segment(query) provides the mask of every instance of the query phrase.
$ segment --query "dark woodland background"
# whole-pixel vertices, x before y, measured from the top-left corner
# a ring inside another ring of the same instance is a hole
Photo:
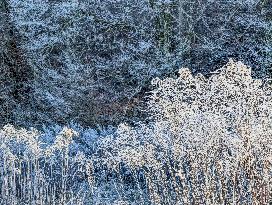
[[[122,121],[130,122],[144,118],[144,102],[151,88],[150,82],[153,77],[175,77],[179,68],[188,67],[195,73],[200,72],[207,76],[213,71],[225,64],[229,58],[242,61],[253,69],[255,78],[270,78],[272,64],[272,0],[231,0],[227,1],[199,0],[184,1],[178,0],[125,0],[115,1],[81,0],[77,1],[63,0],[32,1],[0,0],[0,123],[5,124],[9,123],[27,127],[32,126],[36,127],[53,124],[63,124],[72,121],[88,126],[111,124],[115,125]]]

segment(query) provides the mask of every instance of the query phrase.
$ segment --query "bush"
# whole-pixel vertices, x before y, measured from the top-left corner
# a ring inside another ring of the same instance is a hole
[[[134,178],[141,202],[148,201],[152,204],[208,204],[241,203],[250,204],[260,202],[266,204],[271,200],[271,191],[269,187],[271,183],[271,138],[272,126],[271,119],[272,112],[271,85],[264,81],[253,79],[251,75],[251,70],[241,63],[230,62],[210,78],[206,78],[200,74],[193,76],[188,69],[180,69],[180,76],[176,79],[169,78],[162,80],[156,79],[152,82],[156,87],[153,91],[149,102],[150,120],[152,120],[148,125],[140,123],[137,127],[132,128],[127,125],[120,125],[116,133],[99,140],[99,151],[96,160],[102,167],[104,163],[119,174],[126,167]],[[144,183],[139,179],[144,176]]]

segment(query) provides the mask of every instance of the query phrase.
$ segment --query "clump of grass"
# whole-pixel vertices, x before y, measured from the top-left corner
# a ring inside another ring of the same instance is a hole
[[[1,173],[0,200],[1,204],[84,204],[84,196],[86,189],[80,181],[83,176],[85,164],[85,157],[83,153],[79,153],[75,156],[71,157],[69,154],[69,146],[71,143],[73,137],[76,133],[72,130],[65,127],[62,131],[56,138],[55,142],[51,145],[42,149],[42,145],[39,139],[41,133],[35,130],[15,129],[12,125],[7,125],[2,129],[0,134],[1,142],[1,160],[2,162],[0,167]]]

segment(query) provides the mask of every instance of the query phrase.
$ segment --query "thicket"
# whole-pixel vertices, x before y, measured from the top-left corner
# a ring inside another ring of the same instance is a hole
[[[43,133],[36,130],[17,129],[9,125],[4,127],[0,133],[1,152],[0,181],[0,204],[137,204],[268,204],[272,202],[272,101],[272,86],[265,80],[252,79],[251,69],[240,62],[236,63],[230,61],[227,65],[218,70],[208,78],[200,74],[193,76],[189,69],[184,68],[179,70],[178,78],[155,79],[151,82],[154,87],[148,102],[148,107],[150,119],[149,123],[139,122],[133,127],[126,124],[120,124],[117,129],[109,127],[98,131],[91,129],[84,129],[75,124],[62,128],[58,126],[51,128],[44,128]]]

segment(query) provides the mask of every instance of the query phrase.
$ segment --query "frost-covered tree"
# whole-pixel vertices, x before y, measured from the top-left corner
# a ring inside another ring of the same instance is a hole
[[[188,69],[180,69],[180,76],[176,79],[169,78],[162,80],[156,79],[152,82],[156,87],[152,93],[148,109],[151,116],[149,125],[141,123],[132,128],[127,125],[120,126],[116,133],[100,139],[97,154],[95,160],[101,166],[105,164],[119,172],[124,164],[129,167],[138,187],[141,199],[150,201],[155,204],[169,204],[179,203],[186,204],[190,203],[202,204],[243,203],[249,204],[258,202],[267,203],[271,198],[271,154],[272,112],[271,85],[266,81],[253,79],[251,75],[251,69],[240,62],[236,63],[231,61],[208,79],[200,74],[193,76]],[[139,175],[142,171],[144,174],[149,195],[146,199],[142,186]]]

